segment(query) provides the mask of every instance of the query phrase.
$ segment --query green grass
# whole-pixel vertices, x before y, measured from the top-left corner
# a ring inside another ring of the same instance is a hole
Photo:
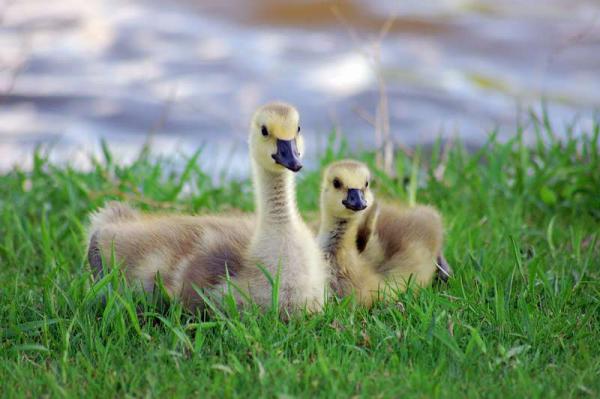
[[[507,143],[498,143],[493,136],[481,150],[470,154],[458,143],[446,152],[437,144],[426,162],[399,156],[397,180],[377,173],[379,195],[434,204],[444,213],[447,232],[446,257],[457,273],[447,286],[424,289],[420,295],[401,294],[393,304],[379,304],[369,311],[355,306],[350,300],[329,304],[322,315],[294,317],[289,323],[253,310],[201,319],[183,311],[178,303],[164,308],[114,284],[115,274],[94,286],[85,257],[84,231],[89,212],[110,199],[127,200],[144,209],[204,212],[253,208],[250,182],[214,182],[196,166],[196,158],[189,159],[183,172],[173,166],[174,160],[152,159],[145,153],[130,166],[115,165],[108,150],[88,173],[51,164],[38,151],[31,172],[12,171],[0,176],[0,393],[5,397],[49,395],[89,397],[196,396],[253,397],[257,396],[380,397],[598,397],[600,393],[600,185],[599,124],[590,132],[569,132],[567,139],[557,140],[549,124],[534,121],[532,127],[538,134],[537,142],[526,148],[519,133]],[[298,185],[299,205],[308,215],[317,209],[319,172],[302,172]],[[321,164],[348,155],[345,146],[333,142]],[[443,163],[444,176],[433,174]],[[373,164],[371,154],[359,157]]]

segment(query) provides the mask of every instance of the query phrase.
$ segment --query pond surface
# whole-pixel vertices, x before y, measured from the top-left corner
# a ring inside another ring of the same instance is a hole
[[[327,135],[335,128],[348,137],[354,148],[374,148],[373,117],[381,95],[379,78],[383,79],[389,106],[390,129],[396,142],[411,145],[431,143],[437,136],[461,136],[475,146],[496,126],[506,137],[514,132],[514,124],[545,97],[553,119],[560,127],[578,117],[582,125],[589,124],[595,110],[600,108],[600,1],[594,0],[398,1],[278,1],[130,0],[13,0],[0,4],[0,169],[31,164],[31,150],[38,144],[50,145],[53,157],[86,166],[89,153],[99,153],[99,138],[104,137],[124,161],[134,156],[149,136],[157,153],[191,153],[205,144],[202,161],[216,170],[228,167],[236,174],[243,174],[247,164],[245,146],[247,125],[253,108],[270,99],[282,99],[298,105],[312,154],[323,148]],[[372,54],[379,55],[380,62],[372,63]]]

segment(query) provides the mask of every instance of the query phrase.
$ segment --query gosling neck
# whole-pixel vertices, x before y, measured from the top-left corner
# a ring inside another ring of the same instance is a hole
[[[280,172],[273,172],[265,169],[253,161],[253,174],[255,190],[255,202],[257,211],[259,226],[265,228],[276,228],[292,224],[296,224],[300,219],[299,213],[297,209],[294,175],[291,171],[284,170]]]
[[[342,249],[346,252],[356,252],[356,240],[359,224],[358,218],[338,218],[326,213],[322,213],[320,226],[318,236],[320,245],[327,258],[335,258],[340,254]]]
[[[331,278],[330,282],[331,288],[337,295],[342,296],[346,295],[352,291],[354,276],[356,269],[355,262],[358,256],[355,239],[357,234],[359,224],[357,220],[337,218],[322,212],[318,239],[319,243],[330,268]]]

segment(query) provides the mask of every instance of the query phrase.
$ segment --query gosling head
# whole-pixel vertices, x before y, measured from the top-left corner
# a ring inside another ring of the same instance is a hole
[[[255,112],[251,123],[249,144],[252,157],[262,167],[272,172],[281,172],[287,169],[293,172],[299,171],[302,167],[301,159],[304,151],[304,145],[300,130],[298,111],[291,105],[279,102],[272,102],[261,107]]]
[[[374,203],[374,198],[369,186],[371,177],[370,172],[367,166],[361,162],[350,160],[346,160],[336,162],[330,165],[325,171],[322,182],[321,195],[321,205],[322,209],[328,216],[340,219],[350,219],[355,217],[367,210]]]

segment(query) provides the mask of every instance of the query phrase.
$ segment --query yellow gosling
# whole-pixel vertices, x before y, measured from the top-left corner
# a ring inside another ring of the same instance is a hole
[[[381,281],[380,277],[368,263],[366,259],[360,256],[357,246],[357,235],[366,233],[359,231],[363,214],[371,209],[373,202],[373,195],[369,187],[370,173],[367,166],[359,162],[351,160],[346,160],[333,163],[325,170],[322,181],[320,202],[321,216],[319,231],[317,237],[320,245],[330,266],[332,277],[331,287],[338,296],[346,296],[354,293],[359,302],[368,306],[376,296]]]
[[[300,171],[304,145],[300,132],[298,111],[290,105],[282,103],[270,103],[257,110],[251,122],[249,138],[257,216],[203,216],[143,215],[124,204],[112,203],[93,215],[89,232],[89,260],[97,277],[103,272],[102,259],[110,259],[113,248],[117,261],[122,263],[128,280],[139,283],[146,291],[152,291],[158,272],[169,294],[182,300],[191,310],[204,304],[196,289],[202,289],[218,298],[227,290],[226,277],[246,295],[236,295],[239,303],[243,303],[246,296],[264,308],[271,304],[272,288],[258,264],[274,277],[279,275],[279,305],[281,310],[292,311],[305,307],[312,311],[318,311],[322,306],[327,284],[327,267],[318,245],[300,216],[296,206],[294,172]]]

